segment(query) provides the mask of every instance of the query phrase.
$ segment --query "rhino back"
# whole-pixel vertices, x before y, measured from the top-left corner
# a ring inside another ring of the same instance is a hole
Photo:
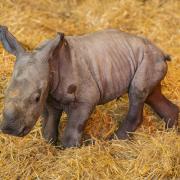
[[[71,56],[73,67],[79,82],[80,86],[82,86],[83,92],[87,92],[83,89],[88,89],[91,87],[96,86],[95,89],[99,91],[99,97],[98,104],[105,103],[115,98],[119,97],[127,91],[130,83],[134,75],[139,63],[142,61],[143,55],[143,51],[144,45],[142,39],[136,36],[116,30],[106,30],[98,32],[87,35],[79,36],[70,36],[66,38],[70,47],[71,52]]]

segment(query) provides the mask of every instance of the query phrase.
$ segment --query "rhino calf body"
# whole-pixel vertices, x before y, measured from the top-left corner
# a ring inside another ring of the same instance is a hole
[[[129,110],[127,116],[120,127],[115,133],[119,139],[125,139],[129,137],[127,132],[134,132],[141,123],[143,118],[143,107],[145,102],[151,106],[154,111],[165,121],[167,129],[177,125],[179,108],[162,95],[160,82],[164,77],[167,71],[167,65],[166,61],[171,59],[156,46],[146,39],[117,30],[105,30],[82,36],[65,36],[61,32],[53,39],[43,43],[32,52],[26,52],[25,50],[11,33],[4,26],[0,26],[0,37],[5,49],[16,56],[16,61],[12,77],[5,96],[4,120],[1,126],[2,132],[18,136],[24,136],[31,130],[40,115],[42,114],[42,132],[45,139],[54,143],[57,141],[58,133],[58,127],[61,115],[64,110],[68,116],[68,121],[62,138],[62,142],[65,147],[78,146],[80,142],[84,126],[86,121],[94,109],[96,105],[103,104],[121,96],[128,91],[129,98]]]

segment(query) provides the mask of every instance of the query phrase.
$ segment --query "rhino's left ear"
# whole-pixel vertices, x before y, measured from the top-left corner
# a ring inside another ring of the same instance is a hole
[[[43,60],[43,61],[49,59],[52,55],[54,51],[57,47],[61,47],[64,41],[64,34],[62,33],[57,33],[57,35],[54,39],[45,41],[45,42],[40,44],[38,47],[37,49],[36,47],[36,52],[37,58]]]
[[[14,36],[9,32],[7,27],[5,26],[1,26],[0,24],[0,40],[2,43],[4,48],[9,52],[16,56],[18,56],[20,54],[25,52],[25,50]]]

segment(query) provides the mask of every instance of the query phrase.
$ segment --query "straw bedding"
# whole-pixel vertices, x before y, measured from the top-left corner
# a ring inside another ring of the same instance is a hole
[[[7,135],[0,134],[0,179],[104,179],[166,179],[180,179],[180,135],[174,130],[166,131],[162,120],[147,106],[144,111],[144,121],[142,125],[135,133],[133,141],[120,141],[116,140],[109,142],[105,140],[117,127],[118,123],[122,121],[126,114],[128,107],[128,101],[126,95],[117,101],[113,101],[103,106],[99,106],[88,121],[84,133],[84,145],[80,148],[73,148],[63,150],[45,143],[42,137],[39,122],[28,136],[21,138],[11,137]],[[43,40],[53,37],[57,31],[63,32],[67,35],[75,35],[87,33],[106,28],[116,28],[139,35],[145,36],[154,42],[166,52],[172,55],[172,60],[169,64],[169,71],[163,82],[163,91],[166,96],[180,107],[180,0],[106,0],[101,1],[95,0],[66,0],[62,1],[54,0],[40,0],[36,1],[24,0],[0,0],[0,24],[8,26],[10,31],[24,44],[27,49],[32,49]],[[0,113],[3,108],[4,90],[11,75],[15,58],[9,54],[0,45]],[[62,119],[60,130],[62,133],[67,119],[65,113]],[[2,112],[0,118],[2,118]]]

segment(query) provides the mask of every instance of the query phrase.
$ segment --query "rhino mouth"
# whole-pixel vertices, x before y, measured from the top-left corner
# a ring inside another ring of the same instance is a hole
[[[28,127],[24,127],[19,130],[14,129],[10,127],[2,127],[0,131],[5,134],[7,134],[18,137],[23,137],[28,134],[31,130],[33,128]]]
[[[25,127],[21,130],[22,131],[15,136],[22,137],[23,137],[27,135],[31,130],[31,128],[27,127]]]

